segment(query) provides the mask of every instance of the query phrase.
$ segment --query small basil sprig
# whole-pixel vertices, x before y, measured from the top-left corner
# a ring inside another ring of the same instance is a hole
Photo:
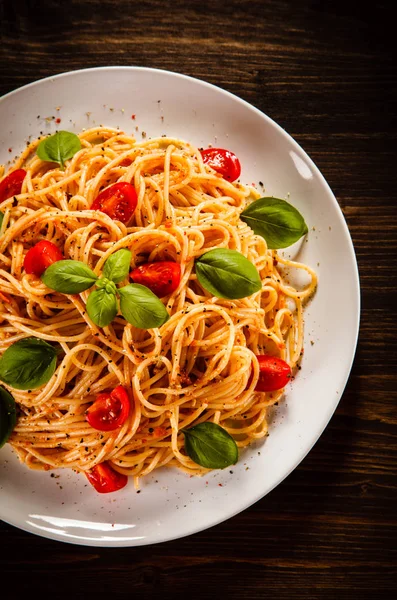
[[[90,293],[87,300],[86,309],[90,318],[97,326],[102,327],[109,325],[118,313],[117,295],[120,297],[120,309],[121,313],[127,321],[136,327],[144,329],[159,327],[168,320],[169,316],[164,305],[157,296],[150,291],[146,286],[131,284],[121,288],[117,288],[116,283],[120,283],[128,276],[131,262],[131,252],[126,249],[121,249],[110,256],[105,262],[102,277],[98,278],[92,270],[83,262],[71,260],[63,260],[53,263],[42,275],[42,281],[51,289],[66,294],[75,294],[87,290],[94,285],[98,288]]]
[[[75,153],[81,149],[81,143],[79,138],[76,134],[66,131],[60,131],[46,138],[40,142],[37,148],[37,154],[42,161],[53,162],[60,164],[61,168],[64,168],[65,161],[73,157]]]
[[[187,429],[182,429],[185,439],[185,448],[188,455],[194,462],[206,468],[213,469],[222,469],[236,463],[238,459],[238,448],[236,443],[232,436],[222,427],[212,422],[204,422]]]
[[[195,267],[197,278],[202,287],[215,296],[227,299],[237,299],[247,297],[260,290],[262,286],[259,274],[255,266],[243,255],[237,251],[228,249],[215,249],[209,251],[202,255],[196,260]]]
[[[34,389],[43,385],[49,381],[56,369],[57,353],[54,347],[41,339],[29,337],[18,341],[11,345],[4,353],[0,359],[0,380],[16,389],[25,390]]]
[[[13,397],[7,390],[0,386],[0,448],[4,445],[10,436],[16,424],[16,408],[15,401]]]
[[[297,241],[309,231],[303,217],[296,208],[284,200],[271,197],[263,197],[253,202],[241,213],[240,218],[251,227],[255,234],[259,235],[265,239],[269,248],[274,249],[286,248]]]

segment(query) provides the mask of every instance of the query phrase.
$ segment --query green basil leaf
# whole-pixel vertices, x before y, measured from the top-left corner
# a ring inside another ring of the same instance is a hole
[[[0,380],[16,389],[25,390],[38,388],[48,382],[52,376],[56,368],[57,353],[53,346],[42,340],[34,337],[29,337],[18,341],[11,345],[4,353],[0,359]]]
[[[168,313],[164,305],[156,295],[145,286],[138,284],[130,284],[119,289],[120,299],[120,306],[121,312],[126,320],[137,328],[148,329],[159,327],[169,319]]]
[[[49,266],[41,277],[42,281],[51,289],[65,294],[76,294],[86,290],[92,286],[98,278],[88,266],[82,262],[73,260],[65,259],[56,262]]]
[[[0,230],[1,228],[4,217],[4,212],[3,214],[0,210]]]
[[[97,280],[95,284],[97,288],[102,289],[106,289],[106,291],[110,294],[114,294],[114,295],[118,292],[118,288],[114,282],[107,278],[102,277]]]
[[[16,424],[16,408],[15,401],[13,397],[7,390],[0,386],[0,448],[4,445],[10,436]]]
[[[117,314],[118,310],[117,300],[115,294],[112,292],[109,293],[105,287],[97,290],[92,291],[88,297],[86,307],[87,312],[91,320],[99,327],[104,327],[110,324]]]
[[[286,248],[297,241],[309,231],[303,217],[296,208],[284,200],[271,197],[263,197],[253,202],[241,213],[240,218],[251,227],[255,234],[262,236],[266,241],[269,248],[274,249]]]
[[[237,299],[246,297],[260,290],[262,286],[260,276],[255,266],[245,257],[240,253],[234,250],[226,249],[215,249],[209,251],[202,255],[196,261],[195,266],[197,278],[202,287],[215,296],[227,299]]]
[[[41,160],[60,164],[63,169],[64,165],[64,162],[68,159],[72,158],[76,152],[78,152],[81,148],[81,143],[79,138],[76,134],[66,131],[60,131],[46,138],[40,142],[37,148],[37,154]]]
[[[236,443],[232,436],[222,427],[212,422],[204,422],[190,428],[182,430],[185,437],[185,448],[188,455],[194,462],[204,467],[211,469],[222,469],[236,463],[238,459],[238,448]]]
[[[132,253],[126,249],[121,249],[113,254],[106,260],[102,274],[104,278],[109,279],[115,283],[120,283],[126,278],[129,273],[130,266]]]

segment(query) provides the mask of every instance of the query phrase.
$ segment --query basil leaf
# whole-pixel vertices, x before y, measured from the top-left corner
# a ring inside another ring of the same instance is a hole
[[[293,244],[309,231],[302,216],[297,209],[284,200],[271,197],[263,197],[253,202],[241,213],[240,218],[251,227],[255,234],[262,236],[266,241],[269,249],[278,249],[287,247]]]
[[[188,455],[193,461],[202,466],[211,469],[222,469],[236,463],[238,459],[238,448],[236,443],[232,436],[222,427],[212,422],[203,422],[191,428],[182,430],[185,437],[185,448]]]
[[[129,272],[132,254],[130,250],[125,249],[121,249],[113,254],[106,260],[103,271],[103,277],[109,279],[115,283],[119,283],[123,281],[127,276]]]
[[[121,313],[127,321],[136,327],[143,329],[149,329],[159,327],[169,319],[168,313],[164,305],[156,295],[145,286],[138,284],[130,284],[119,289],[120,299],[120,305]]]
[[[4,212],[3,214],[0,210],[0,230],[1,228],[4,217]]]
[[[76,152],[78,152],[81,148],[81,143],[79,138],[76,134],[66,131],[60,131],[46,138],[40,142],[37,148],[37,154],[41,160],[60,164],[63,169],[64,165],[64,162],[68,159],[72,158]]]
[[[50,288],[58,292],[66,294],[76,294],[86,290],[92,286],[98,278],[88,266],[84,262],[66,259],[55,262],[48,267],[41,277],[42,281]]]
[[[209,251],[202,255],[196,261],[195,266],[197,278],[202,287],[215,296],[228,299],[237,299],[246,297],[260,290],[262,286],[259,274],[255,266],[245,257],[240,253],[234,250],[226,249],[215,249]]]
[[[16,422],[16,408],[15,401],[12,395],[0,385],[0,448],[4,445],[10,436],[15,426]]]
[[[111,292],[109,293],[105,287],[97,290],[92,291],[88,297],[86,307],[87,312],[91,320],[99,327],[104,327],[110,324],[111,322],[117,314],[118,310],[117,300],[115,294]]]
[[[4,353],[0,359],[0,380],[16,389],[25,390],[38,388],[49,381],[55,371],[57,354],[53,346],[42,340],[34,337],[29,337],[18,341],[11,345]]]
[[[108,293],[110,294],[114,294],[114,295],[118,292],[118,288],[114,282],[107,278],[101,277],[95,283],[96,287],[100,289],[105,288]]]

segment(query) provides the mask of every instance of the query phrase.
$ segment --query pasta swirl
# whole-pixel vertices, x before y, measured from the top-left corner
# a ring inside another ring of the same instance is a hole
[[[117,129],[99,127],[80,132],[81,149],[66,164],[65,171],[39,159],[36,152],[40,139],[30,143],[12,167],[27,171],[20,194],[0,204],[4,216],[0,241],[0,353],[19,340],[31,336],[61,347],[55,372],[47,383],[36,390],[11,390],[21,414],[9,441],[21,460],[33,469],[70,468],[84,473],[106,460],[118,472],[134,477],[136,486],[142,477],[165,465],[178,467],[190,474],[201,475],[207,471],[186,455],[182,429],[208,420],[218,424],[235,437],[239,449],[267,435],[270,407],[280,400],[283,390],[267,393],[254,391],[259,377],[258,355],[269,353],[287,361],[296,370],[303,348],[303,307],[315,290],[317,277],[309,266],[282,258],[239,218],[246,204],[261,196],[255,188],[229,182],[203,163],[199,149],[182,140],[166,137],[139,142]],[[181,279],[176,291],[162,299],[171,318],[158,329],[137,329],[119,314],[110,325],[100,329],[91,321],[85,309],[87,294],[66,295],[49,290],[39,278],[23,271],[24,258],[30,246],[43,238],[59,246],[65,258],[84,262],[99,276],[107,259],[118,250],[125,248],[132,252],[131,269],[146,261],[175,261],[181,266]],[[214,297],[198,283],[194,261],[205,252],[218,248],[237,250],[257,266],[263,289],[239,301]],[[127,420],[116,431],[97,431],[86,421],[86,411],[98,394],[121,385],[131,392],[131,409]],[[90,206],[101,190],[119,181],[133,183],[139,201],[129,226]],[[287,282],[285,267],[307,272],[308,283],[299,290]]]

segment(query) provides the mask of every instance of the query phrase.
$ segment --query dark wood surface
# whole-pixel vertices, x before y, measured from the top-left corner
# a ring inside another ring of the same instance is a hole
[[[286,599],[387,599],[396,590],[396,392],[397,355],[395,351],[397,210],[396,119],[397,86],[392,3],[374,2],[369,5],[347,1],[227,0],[175,1],[91,0],[0,0],[0,95],[45,76],[90,66],[133,65],[163,68],[204,79],[239,96],[271,116],[297,140],[320,168],[339,201],[353,238],[360,272],[362,297],[361,329],[355,361],[343,397],[325,432],[297,469],[275,490],[247,510],[224,523],[181,540],[138,548],[92,548],[45,540],[1,522],[2,568],[14,591],[1,597],[24,598],[34,592],[49,593],[56,598],[193,598]]]

